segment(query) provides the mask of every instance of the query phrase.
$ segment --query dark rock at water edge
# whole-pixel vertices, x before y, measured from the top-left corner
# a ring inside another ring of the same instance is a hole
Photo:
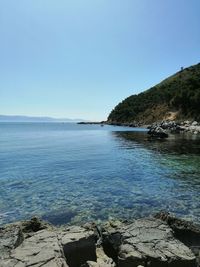
[[[170,121],[162,121],[160,122],[155,123],[148,127],[149,130],[148,133],[151,137],[166,138],[170,135],[168,134],[190,133],[193,134],[199,134],[200,132],[200,126],[198,122],[194,121],[193,122],[187,121],[182,122]]]
[[[77,124],[82,125],[101,125],[106,124],[106,121],[94,122],[90,121],[86,122],[84,121],[80,121],[82,122],[77,122]]]
[[[168,137],[168,133],[161,127],[159,126],[153,126],[149,129],[148,133],[151,137],[162,138],[166,138]]]
[[[119,122],[111,121],[107,121],[106,124],[116,126],[129,127],[133,127],[133,128],[137,127],[141,127],[142,125],[142,123],[138,122]]]
[[[38,267],[42,266],[47,267],[112,267],[116,266],[121,267],[137,267],[141,266],[160,267],[164,266],[173,267],[195,267],[199,266],[200,239],[200,226],[175,218],[166,213],[161,213],[154,216],[157,218],[147,218],[135,220],[131,222],[110,221],[102,225],[97,225],[94,223],[88,223],[83,226],[65,226],[57,228],[36,218],[29,221],[6,225],[0,229],[0,267],[26,267],[31,266]]]
[[[124,122],[106,121],[102,121],[100,122],[79,122],[76,124],[83,125],[102,125],[100,126],[107,125],[117,126],[128,127],[138,127],[142,126],[142,123],[136,122],[126,122],[122,123]]]

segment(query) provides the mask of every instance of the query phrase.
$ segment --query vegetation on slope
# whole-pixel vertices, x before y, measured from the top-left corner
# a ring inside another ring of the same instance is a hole
[[[133,95],[127,98],[117,105],[114,109],[110,114],[108,118],[109,122],[117,123],[138,122],[145,123],[149,123],[166,118],[170,115],[170,111],[176,114],[176,119],[184,119],[189,118],[200,120],[200,62],[199,64],[186,68],[180,71],[174,75],[161,82],[161,83],[137,95]]]

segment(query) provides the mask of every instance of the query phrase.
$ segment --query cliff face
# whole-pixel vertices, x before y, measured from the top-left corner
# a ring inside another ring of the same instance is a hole
[[[127,98],[117,105],[112,111],[108,117],[108,121],[112,123],[123,123],[140,122],[144,124],[147,123],[151,123],[156,121],[170,119],[168,120],[181,119],[191,119],[200,120],[200,62],[199,64],[186,68],[180,71],[166,79],[161,82],[148,90],[141,93],[137,95],[133,95]]]

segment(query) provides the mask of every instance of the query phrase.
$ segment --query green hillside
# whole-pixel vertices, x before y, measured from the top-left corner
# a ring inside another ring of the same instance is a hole
[[[108,121],[112,123],[130,123],[132,122],[149,123],[164,119],[191,119],[200,120],[200,63],[184,69],[171,76],[152,88],[137,95],[133,95],[127,98],[120,103],[113,109],[108,118]]]

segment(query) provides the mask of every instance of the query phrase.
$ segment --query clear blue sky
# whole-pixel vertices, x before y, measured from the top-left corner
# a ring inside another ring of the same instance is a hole
[[[0,0],[0,114],[9,114],[79,118],[94,120],[101,120],[105,119],[114,106],[123,99],[132,94],[138,93],[154,85],[181,68],[200,62],[200,0],[194,0]]]

